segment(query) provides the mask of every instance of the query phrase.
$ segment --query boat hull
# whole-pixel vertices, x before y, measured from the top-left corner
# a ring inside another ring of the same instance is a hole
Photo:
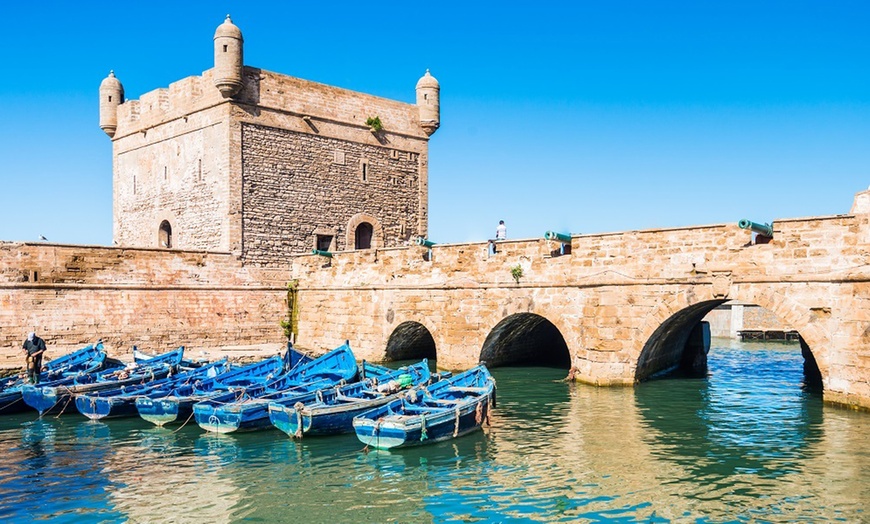
[[[38,411],[40,416],[53,413],[60,413],[67,407],[72,398],[68,388],[62,387],[52,387],[24,386],[22,389],[22,396],[25,403],[32,408]]]
[[[485,366],[481,365],[462,373],[428,386],[418,396],[401,398],[362,414],[353,420],[354,429],[359,440],[369,446],[381,449],[390,449],[434,443],[462,436],[478,429],[489,419],[491,409],[495,404],[495,383]]]
[[[98,420],[110,418],[118,418],[136,416],[137,412],[135,403],[136,397],[95,397],[83,395],[75,397],[76,407],[81,414],[92,420]]]
[[[237,404],[233,403],[222,406],[216,406],[205,403],[196,404],[193,408],[194,414],[197,424],[207,431],[225,434],[235,432],[254,431],[271,428],[268,410],[268,400],[256,399],[244,404]]]
[[[309,362],[302,364],[270,383],[260,385],[217,397],[194,406],[194,416],[198,425],[207,431],[219,433],[230,433],[240,431],[253,431],[272,428],[268,408],[270,402],[293,404],[297,399],[320,389],[336,386],[336,384],[356,381],[359,371],[356,361],[348,343]]]
[[[369,446],[378,449],[391,449],[431,444],[463,436],[480,429],[488,413],[489,405],[484,397],[481,401],[461,408],[458,418],[455,411],[438,415],[435,419],[428,419],[424,423],[402,424],[396,424],[388,421],[380,424],[376,421],[368,421],[362,422],[358,419],[353,425],[359,440]],[[478,415],[477,405],[482,402],[482,409]]]
[[[302,409],[297,411],[295,406],[282,406],[274,404],[270,405],[269,414],[271,423],[280,430],[292,437],[297,437],[303,434],[317,436],[341,434],[353,432],[353,419],[361,414],[394,400],[394,398],[385,398],[349,405],[331,406],[322,408]]]
[[[16,387],[11,390],[3,391],[0,395],[0,415],[22,413],[30,410],[31,408],[24,401],[20,387]]]

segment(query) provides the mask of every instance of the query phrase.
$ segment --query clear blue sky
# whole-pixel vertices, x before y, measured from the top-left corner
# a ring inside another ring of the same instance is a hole
[[[56,242],[111,245],[111,143],[98,126],[98,85],[113,68],[131,98],[212,67],[212,33],[228,12],[244,33],[246,65],[413,103],[415,83],[428,67],[441,84],[442,127],[430,140],[430,238],[441,243],[491,238],[498,219],[507,221],[509,238],[540,237],[547,229],[585,233],[782,218],[848,213],[854,196],[870,183],[870,2],[732,1],[652,2],[599,2],[204,2],[15,2],[4,6],[4,43],[0,53],[0,240],[36,240],[41,234]]]

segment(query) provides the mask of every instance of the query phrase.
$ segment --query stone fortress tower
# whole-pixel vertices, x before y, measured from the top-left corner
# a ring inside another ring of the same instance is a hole
[[[100,126],[113,142],[113,235],[116,245],[230,252],[240,257],[245,264],[264,266],[280,264],[287,255],[319,249],[336,251],[396,246],[428,231],[428,139],[440,126],[439,83],[428,71],[416,85],[416,105],[376,97],[243,65],[243,36],[228,16],[214,34],[215,68],[142,95],[140,100],[125,100],[123,87],[112,71],[100,86]],[[383,128],[366,124],[377,117]]]

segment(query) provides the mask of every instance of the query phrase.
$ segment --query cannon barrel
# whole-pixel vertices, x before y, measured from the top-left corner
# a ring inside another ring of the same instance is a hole
[[[330,258],[334,257],[333,256],[332,252],[314,249],[313,248],[312,253],[312,254],[321,256],[329,258]]]
[[[552,231],[546,231],[544,237],[547,241],[557,241],[563,244],[571,244],[571,236],[567,234],[559,233]]]
[[[417,237],[415,241],[416,245],[427,248],[432,248],[435,244],[435,243],[421,236]]]
[[[760,224],[750,221],[746,219],[742,219],[738,222],[738,226],[742,229],[748,229],[758,234],[772,238],[774,234],[773,229],[769,224]]]

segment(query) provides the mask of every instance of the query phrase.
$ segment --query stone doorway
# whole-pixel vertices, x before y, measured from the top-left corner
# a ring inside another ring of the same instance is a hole
[[[357,227],[355,231],[355,249],[359,250],[364,249],[370,249],[374,230],[372,225],[367,222],[362,222]]]

